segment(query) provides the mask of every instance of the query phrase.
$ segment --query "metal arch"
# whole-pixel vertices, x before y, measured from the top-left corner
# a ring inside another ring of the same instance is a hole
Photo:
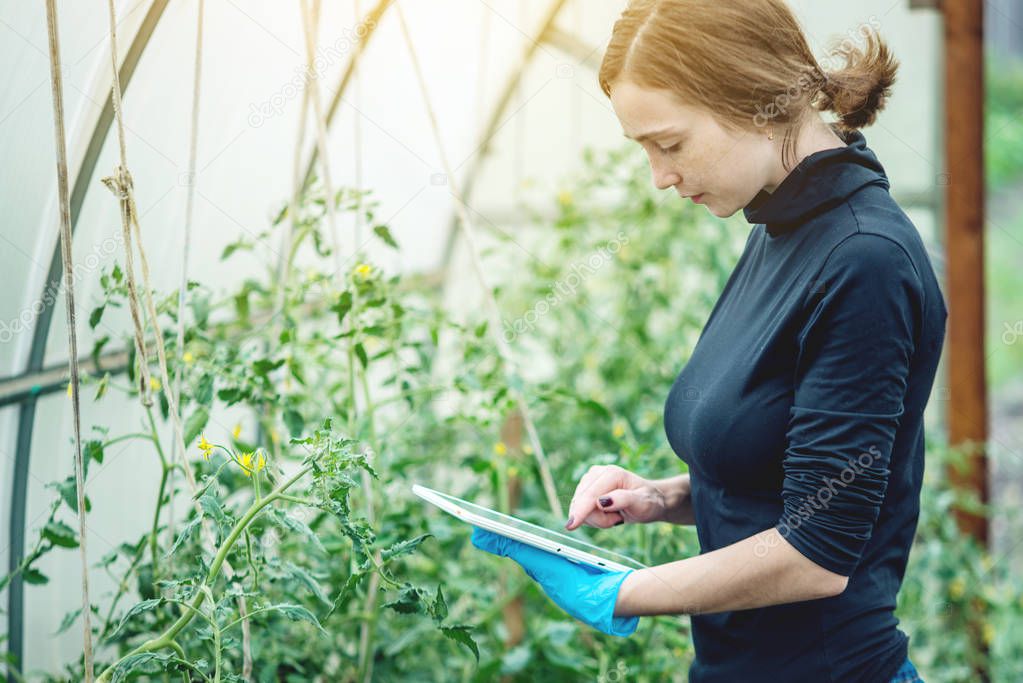
[[[21,402],[19,411],[9,530],[11,549],[8,569],[13,572],[20,562],[24,552],[28,474],[34,423],[39,393],[32,393]],[[76,172],[70,200],[72,232],[75,228],[101,152],[113,120],[113,111],[108,80],[105,104],[91,135],[80,165]],[[123,58],[119,71],[119,78],[123,89],[127,90],[140,60],[170,0],[153,0],[132,41]],[[8,596],[8,621],[9,651],[16,659],[19,669],[23,664],[24,584],[19,574],[10,582]],[[53,298],[40,295],[43,306],[34,329],[26,370],[27,374],[43,369],[46,344],[50,330],[55,302]],[[58,291],[63,264],[59,244],[55,244],[43,291]],[[13,672],[8,672],[8,682],[14,683],[16,679]]]

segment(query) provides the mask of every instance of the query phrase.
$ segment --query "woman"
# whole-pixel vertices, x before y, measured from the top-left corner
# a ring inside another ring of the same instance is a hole
[[[920,681],[908,657],[908,640],[893,613],[917,523],[924,462],[923,416],[943,345],[946,307],[919,233],[890,196],[888,178],[858,129],[873,123],[894,84],[897,63],[873,28],[861,31],[859,43],[844,46],[836,69],[826,70],[815,59],[793,14],[782,0],[642,0],[631,3],[614,27],[599,79],[623,128],[648,153],[655,183],[726,217],[741,209],[754,228],[690,358],[668,393],[664,411],[666,438],[690,474],[652,481],[616,466],[592,467],[576,486],[566,529],[661,521],[695,525],[702,550],[698,556],[638,571],[602,573],[478,529],[472,539],[477,547],[518,560],[559,605],[578,618],[610,634],[630,635],[643,615],[690,614],[695,654],[689,681]],[[834,112],[837,123],[825,124],[822,111]]]

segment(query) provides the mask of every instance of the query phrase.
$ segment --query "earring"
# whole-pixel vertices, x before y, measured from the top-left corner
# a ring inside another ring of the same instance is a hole
[[[768,137],[769,140],[773,140],[774,138],[774,132],[773,130],[769,132]]]

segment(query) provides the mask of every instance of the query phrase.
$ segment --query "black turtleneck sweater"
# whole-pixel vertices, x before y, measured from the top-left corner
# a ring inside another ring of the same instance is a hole
[[[712,311],[691,356],[671,387],[664,409],[665,430],[673,451],[689,465],[695,522],[702,553],[713,551],[774,527],[798,551],[818,565],[849,578],[847,589],[839,596],[754,609],[691,616],[696,656],[688,677],[692,683],[832,681],[886,683],[907,657],[908,641],[893,613],[917,524],[924,463],[923,416],[942,348],[947,310],[920,234],[889,194],[888,176],[859,131],[845,135],[846,147],[820,151],[805,158],[772,193],[760,192],[743,212],[753,226],[744,250]]]

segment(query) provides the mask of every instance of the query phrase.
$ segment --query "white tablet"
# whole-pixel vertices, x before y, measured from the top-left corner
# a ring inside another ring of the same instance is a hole
[[[622,554],[607,550],[581,540],[469,502],[414,483],[411,490],[417,495],[463,521],[547,551],[561,554],[570,560],[606,569],[620,571],[646,568],[643,564]]]

